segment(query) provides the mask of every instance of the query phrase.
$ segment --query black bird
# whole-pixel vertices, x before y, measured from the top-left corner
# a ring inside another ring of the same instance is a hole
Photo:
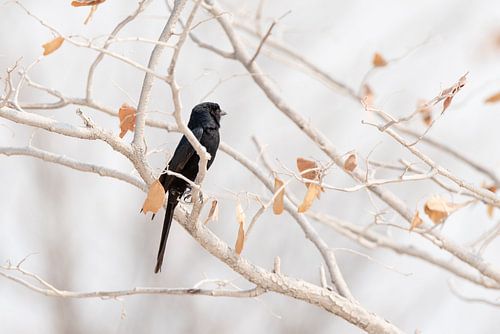
[[[167,169],[174,172],[180,173],[188,179],[194,181],[198,173],[198,169],[199,157],[195,150],[184,135],[180,141],[170,161],[161,176],[159,180],[168,194],[167,204],[155,271],[157,274],[161,269],[167,240],[175,208],[179,201],[179,199],[190,186],[186,181],[174,176],[164,173]],[[222,111],[217,103],[205,102],[195,106],[192,110],[188,124],[188,127],[203,147],[204,146],[211,157],[207,164],[207,170],[211,166],[215,158],[220,139],[219,134],[220,122],[221,116],[226,115],[225,111]]]

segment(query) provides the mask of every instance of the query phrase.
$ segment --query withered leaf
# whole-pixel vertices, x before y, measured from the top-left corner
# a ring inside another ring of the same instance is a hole
[[[91,0],[87,1],[84,0],[80,1],[73,1],[72,0],[71,5],[75,7],[87,6],[91,6],[98,5],[106,1],[107,0]]]
[[[411,225],[409,230],[412,231],[413,229],[418,227],[424,223],[422,219],[420,218],[419,213],[417,210],[411,222]]]
[[[424,100],[419,100],[417,103],[417,111],[422,115],[422,119],[425,125],[429,126],[432,122],[432,106],[429,104]]]
[[[147,212],[151,212],[155,215],[162,206],[165,200],[165,191],[161,183],[157,180],[152,183],[150,187],[142,208],[142,213],[143,211],[145,215]]]
[[[443,112],[448,108],[452,101],[453,97],[454,96],[449,96],[447,97],[446,97],[443,103],[443,108],[441,113],[445,113]]]
[[[500,92],[497,93],[490,96],[486,99],[485,100],[484,102],[487,103],[495,103],[500,102]]]
[[[239,255],[240,255],[242,251],[244,246],[245,234],[243,226],[244,225],[240,223],[238,231],[238,234],[235,246],[235,252]]]
[[[320,175],[318,164],[314,161],[306,159],[299,157],[296,162],[297,162],[297,167],[302,177],[305,179],[316,181],[319,181]],[[305,182],[306,187],[308,187],[310,183],[311,182]]]
[[[493,218],[494,210],[495,207],[493,205],[489,204],[487,204],[487,214],[490,219]]]
[[[488,186],[485,188],[491,192],[496,193],[497,191],[497,186],[493,184],[494,185]]]
[[[442,91],[439,97],[439,99],[445,98],[444,99],[442,113],[448,108],[451,103],[454,96],[465,86],[466,80],[466,79],[468,72],[461,77],[460,77],[457,83],[450,87]]]
[[[387,61],[384,58],[380,53],[376,52],[373,56],[372,63],[374,67],[383,67],[387,65]]]
[[[42,45],[42,46],[44,50],[43,55],[46,56],[52,53],[58,49],[59,48],[60,48],[64,41],[64,38],[60,36],[59,36],[50,41],[45,44]]]
[[[239,225],[238,233],[237,238],[235,245],[235,252],[239,255],[240,255],[242,251],[244,246],[245,236],[244,228],[245,216],[240,203],[238,201],[236,208],[237,221]]]
[[[276,177],[275,180],[274,187],[274,191],[275,195],[279,190],[279,193],[275,196],[273,204],[273,213],[277,215],[279,215],[283,212],[284,208],[284,190],[283,185],[284,185],[283,181]],[[281,187],[282,189],[280,190]]]
[[[440,224],[444,222],[448,217],[452,213],[468,204],[456,204],[445,201],[444,199],[438,196],[433,196],[427,200],[424,206],[424,211],[428,217],[432,220],[434,224]]]
[[[309,186],[303,201],[299,206],[298,208],[298,212],[301,213],[305,212],[310,209],[315,198],[320,196],[319,195],[321,190],[321,186],[317,184],[311,183]]]
[[[487,214],[489,218],[492,218],[493,216],[495,207],[493,205],[489,204],[487,204]],[[496,193],[497,189],[497,186],[493,184],[494,185],[488,186],[482,186],[485,188],[490,191],[494,193]]]
[[[362,95],[363,97],[361,102],[362,102],[366,109],[367,108],[372,108],[374,105],[374,99],[375,99],[373,90],[371,88],[368,84],[364,84],[363,87],[363,91]]]
[[[317,181],[321,181],[321,173],[319,169],[319,165],[314,161],[302,158],[297,158],[297,167],[302,177],[307,180]],[[307,188],[309,188],[310,182],[305,181],[304,183]],[[320,198],[320,192],[318,192],[316,197]],[[323,193],[324,191],[323,187],[319,188]]]
[[[208,215],[204,222],[204,224],[208,224],[209,222],[218,220],[218,201],[214,199],[213,201],[212,199],[211,207],[209,211]]]
[[[352,172],[357,166],[357,156],[354,152],[353,154],[350,154],[346,160],[345,160],[343,168],[348,171]]]
[[[122,138],[123,138],[127,132],[128,131],[134,131],[135,127],[136,114],[136,110],[135,108],[128,105],[128,104],[124,103],[120,108],[118,114],[120,122],[120,129],[121,131],[119,135],[121,139]]]

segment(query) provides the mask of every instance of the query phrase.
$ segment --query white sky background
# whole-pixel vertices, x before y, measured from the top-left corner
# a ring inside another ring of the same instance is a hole
[[[377,97],[376,104],[395,116],[412,112],[418,99],[432,98],[469,70],[468,83],[429,134],[495,170],[500,164],[498,153],[500,106],[484,106],[483,99],[500,89],[500,48],[495,43],[495,35],[500,32],[500,3],[496,1],[284,1],[268,0],[264,12],[264,30],[274,18],[292,10],[276,27],[274,35],[339,80],[356,88],[371,65],[372,54],[378,51],[388,59],[406,57],[377,72],[369,81]],[[132,288],[136,286],[190,287],[206,277],[232,280],[242,288],[251,286],[207,253],[175,222],[170,233],[162,274],[153,275],[163,212],[153,221],[138,213],[145,195],[126,183],[72,170],[30,158],[0,156],[0,262],[18,261],[30,253],[38,253],[27,261],[24,268],[38,273],[59,288],[78,291]],[[0,333],[109,333],[196,332],[241,333],[269,332],[304,333],[360,333],[357,328],[318,308],[274,294],[266,294],[257,300],[202,297],[136,296],[123,299],[123,303],[107,300],[65,300],[43,296],[0,278]],[[355,297],[366,307],[410,333],[418,328],[424,333],[495,333],[500,329],[498,310],[481,304],[463,303],[448,290],[448,274],[430,265],[383,250],[366,250],[315,223],[316,228],[332,247],[349,248],[366,253],[395,271],[351,253],[338,250],[337,258]],[[342,153],[355,149],[363,157],[373,150],[373,159],[394,162],[409,155],[372,127],[360,123],[369,118],[359,105],[301,73],[261,54],[257,60],[280,88],[287,101],[329,136]],[[247,74],[226,81],[207,99],[219,103],[229,114],[222,122],[221,138],[254,160],[259,156],[250,139],[253,134],[266,144],[273,161],[294,169],[296,156],[310,157],[326,162],[325,156],[266,99]],[[275,256],[281,256],[283,273],[317,282],[320,257],[292,219],[267,213],[259,220],[242,253],[260,266],[271,267]],[[108,1],[100,6],[89,25],[82,25],[88,9],[70,7],[70,1],[46,1],[24,0],[22,4],[67,35],[102,36],[110,32],[117,23],[136,8],[136,1]],[[25,146],[33,135],[33,145],[83,161],[131,172],[133,166],[103,143],[76,140],[28,128],[0,119],[0,145]],[[232,246],[237,232],[234,193],[268,194],[246,170],[220,151],[206,179],[205,189],[220,199],[220,220],[210,226],[216,234]],[[176,70],[183,92],[184,117],[220,79],[246,72],[240,65],[198,48],[188,39]],[[22,56],[21,65],[27,66],[42,53],[41,45],[52,38],[51,33],[13,4],[0,5],[0,73]],[[65,43],[58,51],[42,60],[30,73],[33,80],[62,91],[67,96],[83,97],[87,70],[97,53]],[[116,109],[125,101],[133,105],[139,97],[143,73],[106,57],[98,69],[94,86],[96,100]],[[327,192],[314,207],[363,226],[373,222],[373,212],[386,206],[375,200],[375,208],[365,192],[352,193]],[[455,213],[442,229],[446,235],[465,243],[494,225],[480,204]],[[154,0],[146,12],[120,33],[122,37],[158,38],[167,14],[164,1]],[[147,129],[148,149],[162,149],[149,157],[152,165],[160,171],[179,139],[179,135]],[[430,194],[445,194],[429,182],[389,186],[412,207],[419,208]],[[151,101],[151,117],[172,121],[170,93],[166,85],[157,81]],[[466,180],[479,184],[486,179],[449,157],[421,145],[438,162]],[[146,65],[151,45],[128,42],[114,45],[111,49]],[[230,50],[227,40],[213,20],[197,28],[196,33],[207,42]],[[80,126],[74,106],[55,111],[39,111],[45,115]],[[118,120],[84,108],[97,124],[118,133]],[[254,13],[256,1],[228,1],[223,7],[242,13]],[[46,95],[28,88],[21,93],[21,101],[54,101]],[[339,186],[353,184],[335,168],[327,180]],[[482,291],[462,281],[454,280],[465,295],[486,295]],[[490,262],[500,261],[498,241],[484,255]],[[408,233],[399,233],[396,238],[434,248]],[[257,206],[245,203],[247,216],[251,218]],[[290,188],[301,195],[305,187],[297,183]],[[411,125],[422,132],[424,127],[417,118]],[[386,217],[399,223],[400,217],[390,214]],[[123,305],[127,317],[119,317]],[[131,141],[130,132],[123,140]]]

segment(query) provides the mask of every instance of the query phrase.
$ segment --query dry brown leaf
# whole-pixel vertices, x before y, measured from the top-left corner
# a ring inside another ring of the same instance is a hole
[[[311,183],[309,186],[306,194],[303,201],[298,208],[298,212],[301,213],[306,212],[311,207],[313,202],[316,197],[319,197],[319,195],[321,191],[321,187],[320,185]]]
[[[98,5],[106,1],[107,0],[92,0],[88,1],[73,1],[72,0],[71,5],[75,7],[87,6],[91,6]]]
[[[142,208],[142,213],[143,211],[145,215],[147,212],[151,212],[155,215],[163,205],[165,200],[165,191],[161,183],[157,180],[152,183],[150,187]]]
[[[496,193],[497,191],[497,187],[496,185],[492,185],[490,186],[484,187],[491,192]]]
[[[238,255],[241,254],[243,247],[244,247],[245,235],[244,229],[245,215],[242,208],[240,203],[238,202],[236,207],[236,211],[237,219],[239,226],[237,238],[235,245],[235,251]]]
[[[277,215],[279,215],[283,212],[284,208],[284,190],[283,185],[284,185],[283,181],[276,177],[275,180],[274,187],[274,191],[275,195],[279,190],[279,193],[275,196],[273,204],[273,213]],[[280,190],[281,187],[282,189]]]
[[[387,62],[380,53],[376,52],[373,56],[372,63],[374,67],[383,67],[387,65]]]
[[[410,229],[408,230],[412,231],[413,229],[418,227],[424,223],[422,219],[419,217],[419,213],[420,212],[416,211],[415,215],[412,220],[411,223]]]
[[[301,175],[305,179],[320,182],[321,180],[321,173],[318,164],[314,161],[302,158],[297,158],[297,167]],[[310,182],[305,181],[304,184],[308,189],[311,182]],[[318,192],[316,197],[320,198],[320,192]],[[324,192],[324,188],[320,187],[321,192]],[[310,170],[306,172],[306,170]]]
[[[362,95],[363,97],[362,102],[366,108],[370,108],[374,106],[374,93],[371,88],[368,84],[364,84],[363,87],[363,91]]]
[[[343,168],[348,171],[352,172],[357,166],[357,155],[353,153],[354,154],[350,154],[346,160],[345,160]]]
[[[487,103],[495,103],[500,102],[500,92],[497,93],[490,96],[486,99],[485,100],[484,102]]]
[[[245,234],[243,226],[244,225],[240,223],[238,231],[238,234],[235,246],[235,252],[239,255],[240,255],[242,251],[244,246]]]
[[[450,96],[446,97],[443,103],[443,108],[441,113],[442,113],[448,108],[452,101],[453,97],[454,96]]]
[[[469,203],[461,204],[456,204],[445,201],[444,199],[438,196],[433,196],[427,200],[424,206],[424,211],[428,217],[432,220],[434,224],[440,224],[444,222],[448,217],[452,213],[468,204]]]
[[[430,114],[427,114],[423,115],[422,119],[425,125],[429,126],[431,125],[433,121],[432,116],[432,114],[428,113]]]
[[[218,220],[218,201],[214,199],[213,201],[212,199],[211,207],[208,215],[204,222],[204,224],[208,224],[210,221],[214,221]]]
[[[492,218],[494,213],[494,206],[490,204],[487,204],[487,214],[489,218]],[[491,192],[496,193],[497,192],[497,188],[496,185],[493,185],[489,186],[483,186],[483,187]]]
[[[487,206],[487,214],[490,219],[493,218],[494,210],[495,207],[493,205],[489,204]]]
[[[60,36],[58,37],[57,37],[47,43],[42,45],[42,46],[44,50],[43,55],[46,56],[52,53],[58,49],[63,44],[64,40],[64,38]]]
[[[442,91],[439,97],[439,99],[444,99],[442,113],[448,108],[451,103],[454,96],[465,86],[466,80],[466,79],[468,72],[461,77],[460,77],[457,83],[450,87]]]
[[[135,128],[136,110],[135,108],[128,105],[128,104],[124,103],[120,108],[118,114],[120,122],[120,129],[121,131],[119,135],[121,139],[122,138],[123,138],[127,131],[131,131],[133,132]]]
[[[297,163],[297,167],[303,178],[306,179],[315,181],[319,181],[319,176],[320,174],[318,168],[318,164],[314,161],[306,159],[299,157],[296,162]],[[310,186],[310,182],[305,182],[306,187]],[[309,171],[305,172],[303,172],[307,170]]]
[[[422,119],[425,125],[429,126],[432,122],[432,106],[427,103],[427,101],[423,100],[419,100],[417,103],[417,111],[422,115]]]

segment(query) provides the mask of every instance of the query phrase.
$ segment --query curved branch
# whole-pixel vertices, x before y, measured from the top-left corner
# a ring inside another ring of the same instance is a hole
[[[82,162],[72,159],[30,146],[26,147],[0,147],[0,154],[8,156],[30,156],[49,162],[65,166],[77,170],[96,174],[103,176],[112,178],[123,181],[130,184],[143,191],[147,190],[145,183],[141,180],[128,174],[112,169]]]

